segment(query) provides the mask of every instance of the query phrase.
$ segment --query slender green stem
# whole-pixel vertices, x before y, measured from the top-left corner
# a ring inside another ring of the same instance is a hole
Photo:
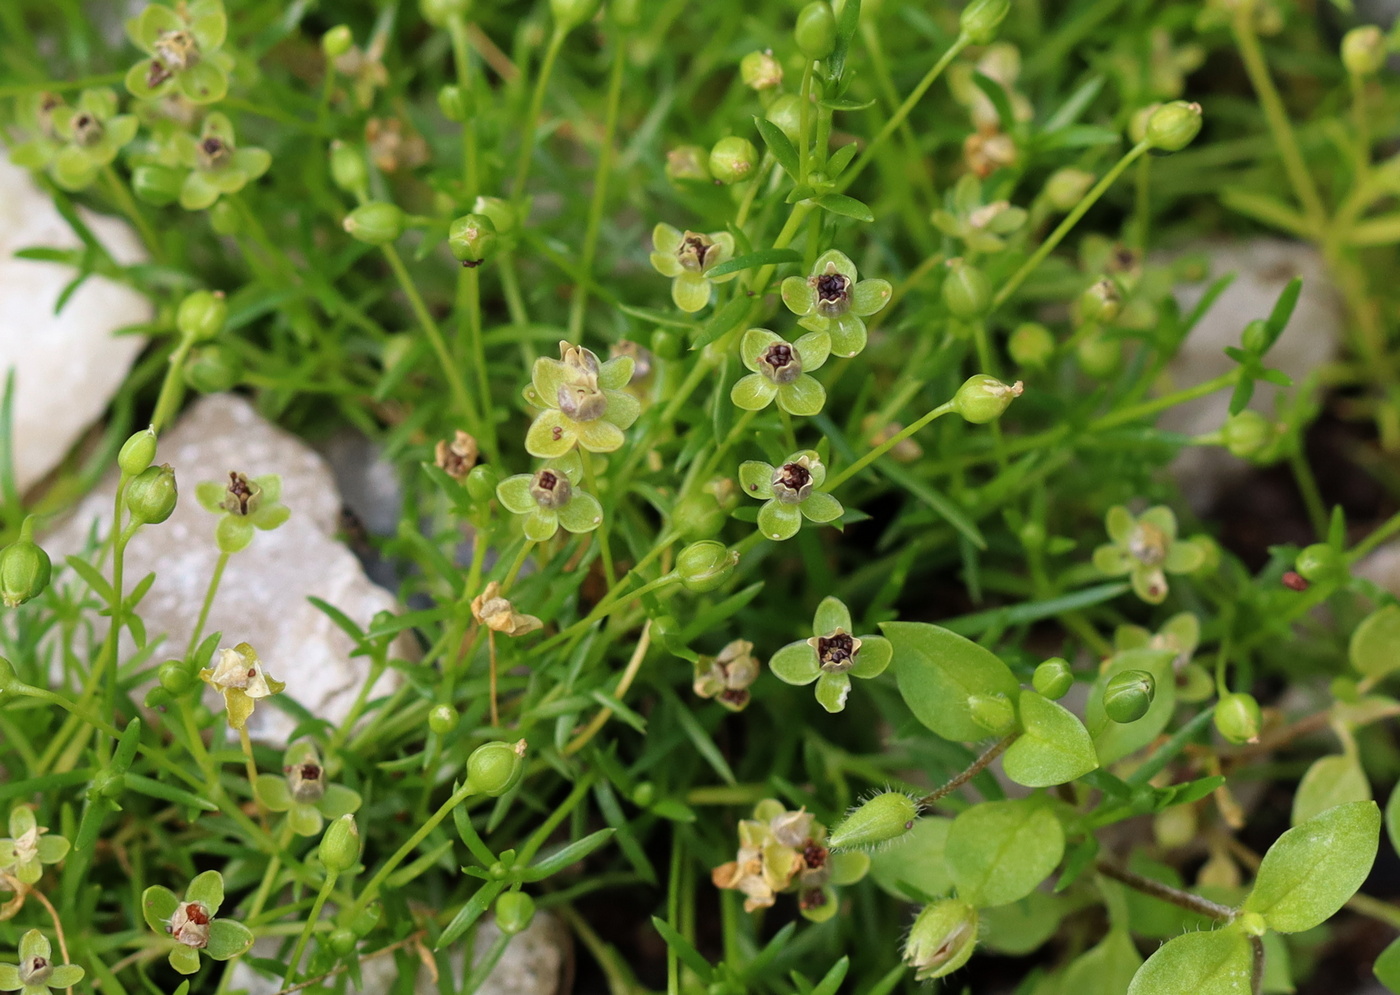
[[[170,356],[167,370],[164,377],[151,423],[152,430],[158,433],[164,430],[173,418],[182,398],[184,389],[183,372],[183,365],[193,345],[193,339],[182,336]]]
[[[1312,469],[1303,453],[1295,450],[1288,456],[1288,462],[1308,514],[1309,522],[1318,541],[1325,541],[1328,529],[1328,515],[1325,504]]]
[[[810,132],[812,101],[812,88],[814,67],[815,63],[808,58],[805,62],[799,93],[799,172],[798,183],[806,183],[810,172]]]
[[[476,790],[466,781],[448,798],[380,868],[362,890],[350,911],[349,918],[353,917],[365,908],[377,895],[384,882],[398,865],[411,854],[426,837],[463,801]]]
[[[1089,427],[1090,433],[1097,433],[1126,424],[1233,386],[1240,376],[1237,368],[1209,381],[1114,412],[1096,419]]]
[[[895,447],[899,443],[913,435],[937,418],[953,411],[953,402],[949,401],[939,406],[897,433],[848,466],[835,476],[826,482],[825,489],[831,491]]]
[[[231,554],[226,551],[221,551],[205,595],[200,613],[188,644],[185,656],[191,658],[198,646],[208,619],[223,574]]]
[[[322,884],[293,950],[283,980],[283,989],[287,987],[296,974],[302,956],[327,900],[333,891],[338,875],[336,871],[328,869],[325,880]]]
[[[448,25],[454,56],[454,62],[459,88],[464,102],[469,108],[475,105],[475,74],[472,67],[466,19],[460,12],[454,12],[449,16]],[[463,175],[465,200],[472,203],[478,192],[478,144],[475,123],[476,117],[473,113],[463,124]]]
[[[608,588],[612,589],[616,584],[616,577],[609,536],[610,524],[609,516],[605,515],[605,519],[595,531],[604,569],[604,573]],[[593,464],[592,453],[581,453],[584,472],[584,481],[585,489],[596,498],[599,497],[598,479]]]
[[[521,144],[512,191],[512,199],[519,204],[524,194],[532,161],[536,138],[536,131],[545,93],[561,48],[567,35],[566,31],[556,26],[552,33],[536,77],[535,86],[521,133]]]
[[[473,426],[479,425],[480,421],[468,394],[460,372],[453,359],[440,329],[428,310],[399,254],[392,244],[385,244],[381,248],[419,323],[438,357],[444,376],[447,380],[459,414],[468,419]]]
[[[503,595],[508,593],[529,554],[536,544],[533,540],[525,540],[506,574],[501,586],[501,590]]]
[[[133,197],[126,183],[110,164],[103,169],[103,178],[109,192],[121,210],[137,229],[153,258],[158,262],[164,261],[164,253],[156,232]]]

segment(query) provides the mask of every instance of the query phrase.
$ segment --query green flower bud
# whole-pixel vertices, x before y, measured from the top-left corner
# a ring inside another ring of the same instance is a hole
[[[783,80],[783,70],[780,62],[772,56],[771,51],[754,51],[745,55],[740,61],[740,73],[743,83],[756,91],[772,89],[780,86]]]
[[[911,829],[918,817],[918,807],[912,799],[900,792],[887,791],[879,794],[854,809],[830,833],[826,844],[833,850],[861,849],[872,847],[900,837]]]
[[[330,169],[332,180],[338,188],[348,193],[358,195],[366,189],[368,181],[368,173],[363,150],[338,140],[331,144],[330,161]]]
[[[162,687],[158,685],[149,689],[143,700],[145,707],[152,709],[163,708],[169,705],[173,699],[170,693]]]
[[[1334,548],[1326,544],[1318,543],[1304,548],[1299,554],[1295,562],[1295,569],[1306,580],[1316,583],[1346,578],[1347,565],[1344,557]]]
[[[1043,192],[1046,201],[1057,211],[1068,211],[1075,207],[1093,185],[1095,181],[1094,174],[1075,168],[1067,167],[1056,171],[1046,183]]]
[[[495,917],[497,926],[504,935],[511,936],[521,933],[529,927],[535,915],[535,903],[529,894],[518,891],[508,891],[498,897],[495,904]]]
[[[1011,357],[1018,366],[1030,369],[1043,369],[1053,356],[1056,346],[1053,334],[1044,325],[1034,322],[1026,322],[1017,327],[1010,337],[1008,343],[1008,350]]]
[[[168,519],[176,507],[178,492],[174,470],[167,464],[149,467],[130,481],[125,492],[125,502],[134,520],[142,524],[160,524]]]
[[[468,103],[467,96],[458,85],[449,84],[440,88],[437,95],[437,102],[440,110],[444,117],[451,121],[459,123],[467,121],[473,114],[474,109]]]
[[[124,475],[135,476],[148,468],[153,462],[157,447],[157,435],[150,427],[131,435],[120,449],[117,459],[118,467]]]
[[[337,874],[345,872],[354,867],[359,858],[360,848],[360,837],[354,815],[346,814],[333,821],[323,834],[318,853],[322,864],[329,872]]]
[[[946,265],[948,271],[942,286],[942,298],[949,311],[955,316],[962,319],[975,319],[985,314],[991,306],[992,296],[990,283],[980,269],[967,263],[959,257],[948,261]]]
[[[330,29],[323,34],[321,40],[321,47],[324,55],[329,59],[334,59],[347,53],[353,45],[353,33],[349,26],[341,24]]]
[[[465,479],[465,485],[469,495],[473,501],[480,503],[487,502],[494,497],[499,481],[499,475],[493,467],[483,464],[478,464],[468,473]]]
[[[794,30],[794,38],[798,48],[807,59],[818,60],[826,58],[834,50],[836,39],[836,18],[829,0],[812,0],[798,14]]]
[[[670,329],[658,328],[652,334],[650,344],[650,351],[658,358],[669,361],[676,361],[684,352],[685,340]]]
[[[903,957],[906,963],[916,969],[915,980],[922,981],[944,976],[958,969],[967,962],[976,946],[979,922],[978,910],[966,902],[956,899],[946,899],[927,905],[918,915],[905,942]]]
[[[553,16],[559,29],[565,31],[570,31],[591,19],[599,8],[600,0],[550,0],[550,5]]]
[[[646,808],[652,805],[656,799],[656,787],[654,782],[646,781],[638,784],[634,789],[631,796],[632,803],[639,807]]]
[[[156,206],[167,206],[175,202],[178,198],[184,182],[184,173],[176,168],[157,165],[142,165],[133,170],[131,181],[133,191],[137,198],[146,203]]]
[[[739,560],[739,553],[728,549],[722,542],[710,540],[691,543],[681,551],[677,558],[675,571],[685,588],[693,592],[702,593],[712,591],[724,584],[732,574]]]
[[[160,686],[172,695],[179,695],[188,691],[194,682],[194,678],[189,669],[182,660],[168,660],[158,668],[157,675]]]
[[[1227,741],[1237,745],[1257,741],[1262,725],[1262,714],[1258,702],[1252,695],[1245,693],[1230,693],[1221,697],[1216,706],[1213,718],[1216,728]]]
[[[343,229],[358,241],[373,245],[385,245],[397,239],[404,231],[405,219],[403,212],[398,206],[388,202],[368,202],[356,209],[343,220]]]
[[[973,694],[968,697],[967,702],[971,718],[991,733],[999,736],[1007,734],[1014,728],[1016,721],[1015,707],[1006,694]]]
[[[759,153],[752,142],[739,136],[729,136],[719,140],[711,150],[708,162],[709,170],[715,180],[723,184],[733,184],[748,178],[758,165]]]
[[[226,199],[220,198],[207,212],[210,226],[216,234],[224,236],[233,236],[239,234],[242,229],[242,218],[237,209]]]
[[[1257,354],[1262,354],[1268,344],[1269,332],[1267,324],[1263,319],[1254,319],[1248,323],[1242,333],[1241,344],[1246,351]]]
[[[477,196],[472,209],[473,214],[486,216],[494,224],[497,235],[504,237],[514,234],[520,225],[520,216],[515,206],[505,199],[495,197]]]
[[[1116,284],[1110,279],[1104,276],[1082,292],[1078,300],[1079,320],[1103,325],[1113,322],[1122,311],[1122,299]]]
[[[19,539],[0,550],[0,599],[6,607],[13,608],[39,595],[48,586],[51,574],[51,562],[48,554],[33,541],[34,518],[30,517],[22,522]]]
[[[431,24],[437,27],[444,27],[453,16],[464,16],[470,5],[470,0],[420,0],[419,6],[422,16]]]
[[[181,302],[176,313],[176,326],[182,336],[195,342],[203,342],[214,338],[222,329],[226,321],[228,309],[224,293],[220,291],[199,290],[187,295]]]
[[[459,718],[457,711],[449,705],[441,704],[434,707],[429,714],[428,724],[431,732],[440,736],[448,735],[456,728]]]
[[[1082,370],[1088,375],[1097,379],[1104,379],[1112,375],[1117,371],[1122,355],[1122,343],[1120,339],[1101,333],[1085,335],[1076,346],[1076,358]]]
[[[1169,154],[1180,151],[1189,145],[1196,137],[1202,127],[1202,107],[1197,103],[1177,100],[1167,103],[1157,108],[1147,120],[1144,138],[1149,144],[1150,150],[1157,154]]]
[[[727,520],[727,516],[713,495],[708,493],[698,493],[690,496],[677,503],[673,509],[671,517],[672,526],[680,535],[684,541],[689,542],[710,538],[718,534]]]
[[[373,901],[350,920],[348,926],[357,938],[363,938],[376,928],[383,914],[383,908],[381,902]]]
[[[238,353],[230,347],[219,343],[215,343],[193,350],[188,357],[182,370],[185,382],[192,388],[204,394],[219,393],[230,390],[241,382],[244,370],[243,363]]]
[[[467,766],[468,782],[476,792],[497,798],[512,788],[518,781],[523,771],[523,761],[526,745],[523,739],[514,744],[497,741],[484,744],[476,749],[468,758]]]
[[[970,423],[983,424],[997,420],[1010,405],[1012,401],[1023,393],[1024,386],[1019,380],[1009,386],[986,374],[978,374],[967,379],[955,394],[952,403],[954,410]]]
[[[975,45],[986,45],[995,40],[1000,25],[1010,11],[1010,0],[972,0],[961,14],[960,23],[961,32]]]
[[[1068,693],[1074,682],[1074,676],[1068,663],[1063,658],[1052,658],[1041,663],[1034,672],[1032,683],[1036,692],[1051,700],[1058,700]]]
[[[327,939],[328,945],[337,956],[346,957],[353,953],[356,948],[358,940],[353,931],[344,927],[339,927],[332,930]]]
[[[709,154],[702,146],[687,144],[675,148],[669,151],[664,169],[666,177],[673,182],[693,181],[698,182],[708,182],[712,179],[708,165]]]
[[[1225,446],[1232,455],[1242,459],[1253,459],[1266,449],[1273,439],[1273,425],[1261,414],[1252,410],[1245,410],[1228,418],[1222,429],[1222,439]]]
[[[1341,46],[1341,59],[1348,73],[1355,76],[1364,77],[1376,74],[1384,67],[1387,55],[1386,39],[1380,28],[1374,25],[1366,25],[1352,29],[1344,36]]]
[[[449,247],[454,257],[466,268],[474,268],[495,254],[498,246],[498,234],[494,223],[489,216],[479,214],[468,214],[453,221],[449,231]]]
[[[1104,690],[1103,705],[1109,719],[1118,723],[1130,723],[1142,718],[1150,707],[1155,695],[1155,679],[1151,673],[1141,670],[1127,670],[1119,673],[1110,678]]]
[[[768,120],[774,124],[796,145],[800,140],[800,125],[801,103],[800,97],[795,94],[783,94],[776,97],[769,106],[765,115]]]
[[[120,797],[125,789],[125,782],[124,773],[108,768],[104,768],[93,777],[88,790],[88,797],[95,799],[99,797],[109,800],[114,800]]]

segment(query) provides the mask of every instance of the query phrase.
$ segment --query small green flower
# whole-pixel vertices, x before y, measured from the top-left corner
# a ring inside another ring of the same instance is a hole
[[[57,133],[54,121],[55,112],[67,108],[61,95],[49,92],[39,92],[16,102],[16,122],[20,132],[29,136],[28,140],[14,145],[9,150],[9,160],[19,167],[37,171],[48,168],[64,145]]]
[[[52,989],[63,989],[72,987],[83,979],[85,972],[83,968],[69,964],[53,964],[51,943],[38,929],[31,929],[22,935],[18,949],[19,965],[0,964],[0,991],[18,991],[23,995],[49,995]]]
[[[1106,528],[1111,542],[1096,548],[1093,558],[1095,567],[1109,576],[1130,575],[1133,590],[1143,601],[1153,604],[1162,603],[1168,592],[1166,574],[1185,574],[1198,569],[1204,562],[1204,551],[1197,543],[1178,540],[1176,517],[1166,506],[1154,506],[1135,518],[1125,507],[1115,506],[1106,515]]]
[[[553,537],[560,526],[572,533],[587,533],[597,528],[602,520],[602,506],[595,497],[579,489],[578,485],[583,479],[582,456],[575,450],[551,462],[534,474],[520,474],[507,478],[498,485],[496,492],[502,506],[514,514],[525,516],[523,526],[525,537],[534,542],[543,542]]]
[[[799,323],[806,329],[829,332],[832,352],[841,357],[852,357],[863,350],[867,340],[866,326],[862,319],[883,309],[893,295],[890,282],[878,279],[859,281],[856,267],[848,256],[833,248],[819,257],[809,278],[789,277],[781,284],[781,296],[788,309],[802,317]]]
[[[625,390],[633,375],[634,361],[630,356],[617,356],[603,362],[590,350],[560,341],[561,360],[542,357],[536,360],[532,373],[532,382],[523,395],[529,403],[544,410],[538,415],[527,433],[525,447],[530,454],[542,459],[556,459],[578,446],[590,452],[610,452],[620,448],[624,440],[623,431],[633,424],[641,412],[641,402]]]
[[[182,131],[173,136],[180,164],[191,171],[184,177],[179,196],[179,204],[187,210],[199,210],[212,206],[222,194],[235,194],[248,183],[261,177],[271,165],[271,156],[266,150],[256,147],[236,148],[233,125],[223,113],[213,112],[206,118],[199,138]]]
[[[818,606],[813,623],[813,637],[785,645],[773,655],[769,665],[774,674],[786,683],[802,686],[817,681],[816,699],[828,712],[835,713],[843,710],[851,688],[851,677],[872,678],[883,672],[891,661],[893,649],[888,640],[878,635],[853,636],[850,613],[843,603],[834,597],[826,597]]]
[[[216,481],[201,482],[196,488],[196,498],[205,509],[221,516],[216,527],[216,539],[221,552],[232,554],[241,551],[251,543],[256,530],[271,531],[286,522],[290,516],[290,510],[280,502],[281,477],[273,474],[250,478],[241,473],[231,471],[226,485]]]
[[[710,283],[724,283],[738,276],[737,272],[714,278],[706,276],[712,269],[735,256],[734,236],[727,232],[700,233],[687,230],[683,232],[662,222],[654,227],[652,239],[654,250],[649,257],[653,267],[664,276],[672,278],[672,298],[677,307],[686,312],[698,312],[710,302]]]
[[[234,920],[214,918],[224,899],[224,884],[220,872],[210,870],[197,875],[187,887],[183,902],[167,888],[159,885],[148,887],[141,898],[144,919],[156,933],[173,937],[176,944],[169,954],[169,963],[180,974],[191,975],[200,969],[199,951],[203,950],[212,960],[225,961],[245,953],[252,945],[254,938],[249,928]]]
[[[272,774],[260,774],[254,787],[258,799],[270,811],[288,813],[288,824],[294,833],[301,836],[314,836],[321,832],[325,820],[332,820],[357,811],[362,803],[361,796],[349,787],[326,782],[326,772],[314,744],[307,740],[289,746],[283,757],[283,776]]]
[[[50,170],[55,182],[64,189],[74,191],[84,189],[96,179],[101,170],[113,162],[119,151],[135,137],[140,123],[133,114],[117,115],[118,97],[111,89],[89,89],[83,91],[76,107],[61,106],[54,109],[51,118],[54,134],[64,142],[53,159]]]
[[[974,174],[966,173],[948,195],[949,207],[935,210],[930,220],[944,235],[963,241],[968,253],[987,254],[999,252],[1006,248],[1005,236],[1014,233],[1027,222],[1028,212],[1003,200],[983,203],[981,180]]]
[[[182,2],[176,10],[153,3],[125,25],[129,38],[150,56],[132,66],[124,79],[128,90],[139,99],[154,100],[177,91],[196,105],[220,101],[227,92],[232,59],[220,50],[227,34],[227,19],[221,0],[195,0],[187,5]]]
[[[229,725],[235,729],[242,729],[253,712],[257,700],[282,692],[286,684],[264,674],[258,655],[252,646],[245,642],[232,649],[220,649],[215,667],[202,669],[199,673],[200,679],[214,687],[224,698]]]
[[[762,461],[746,461],[739,467],[739,477],[742,489],[750,496],[766,502],[758,512],[757,524],[764,537],[775,540],[787,540],[798,533],[803,518],[819,523],[832,522],[845,512],[840,502],[831,495],[817,490],[825,480],[826,470],[817,453],[810,449],[791,454],[778,468]]]
[[[62,836],[48,836],[48,829],[38,826],[33,810],[24,804],[12,808],[8,820],[9,838],[0,838],[0,871],[5,871],[26,885],[36,884],[42,876],[42,865],[56,863],[64,858],[70,849],[70,842]]]
[[[731,401],[740,408],[753,411],[761,410],[776,399],[779,408],[793,415],[810,416],[820,413],[827,395],[821,384],[806,373],[822,366],[830,354],[830,339],[827,331],[812,331],[790,344],[769,329],[754,328],[746,331],[741,341],[740,352],[745,366],[753,372],[737,381],[731,391]]]

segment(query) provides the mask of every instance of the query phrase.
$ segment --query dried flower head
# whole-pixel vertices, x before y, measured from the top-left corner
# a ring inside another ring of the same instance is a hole
[[[473,616],[479,624],[509,636],[519,636],[542,628],[543,624],[538,617],[517,612],[510,601],[503,597],[498,583],[492,580],[470,604]]]
[[[476,438],[464,431],[457,429],[452,440],[439,440],[434,449],[435,465],[455,480],[463,480],[479,460],[479,450]]]
[[[201,680],[215,688],[224,698],[228,722],[234,729],[242,729],[254,710],[256,701],[284,691],[286,685],[265,674],[258,656],[253,647],[245,642],[231,649],[225,648],[219,650],[214,668],[203,668],[199,674]]]
[[[699,697],[716,699],[723,707],[736,712],[744,709],[750,701],[749,687],[758,679],[761,663],[752,653],[753,643],[739,638],[729,643],[714,657],[700,656],[695,664],[694,691]]]

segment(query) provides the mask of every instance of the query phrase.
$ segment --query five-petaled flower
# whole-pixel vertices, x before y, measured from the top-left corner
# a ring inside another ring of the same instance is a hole
[[[221,0],[194,0],[175,9],[152,3],[126,25],[129,38],[149,55],[130,68],[125,79],[126,87],[135,97],[151,100],[166,96],[176,91],[194,103],[205,104],[221,100],[227,91],[232,59],[220,50],[227,34],[227,18]]]
[[[858,280],[857,268],[848,257],[833,248],[819,257],[809,277],[789,277],[781,284],[781,296],[788,308],[801,317],[799,324],[808,329],[827,332],[830,337],[830,351],[841,357],[853,357],[864,349],[868,337],[863,318],[882,310],[893,295],[890,282],[879,279]]]
[[[583,477],[583,456],[577,452],[571,452],[551,462],[535,473],[514,475],[501,482],[497,488],[497,496],[503,507],[515,514],[524,516],[523,529],[526,538],[534,542],[543,542],[553,537],[561,526],[570,533],[587,533],[597,528],[602,522],[602,506],[595,497],[581,490],[578,485]]]
[[[359,794],[346,786],[328,782],[325,768],[313,743],[302,740],[286,749],[283,759],[283,776],[263,773],[257,777],[255,792],[260,802],[272,812],[288,812],[288,824],[294,833],[301,836],[313,836],[321,832],[324,820],[332,820],[358,811],[362,800]]]
[[[52,989],[70,988],[82,980],[85,974],[84,969],[74,965],[53,963],[51,943],[38,929],[30,929],[19,939],[19,965],[0,964],[0,992],[18,991],[23,995],[48,995]]]
[[[203,668],[199,674],[201,679],[215,688],[224,698],[229,725],[236,729],[242,729],[253,712],[257,700],[282,692],[286,685],[265,674],[257,653],[251,645],[245,642],[232,649],[224,648],[219,650],[216,665],[212,668]]]
[[[214,112],[208,116],[198,137],[182,132],[172,136],[179,164],[190,170],[183,182],[179,196],[179,204],[187,210],[198,210],[210,207],[224,194],[235,194],[248,183],[261,177],[271,165],[271,155],[265,149],[254,147],[236,147],[233,125],[223,113]]]
[[[216,527],[217,544],[223,553],[239,552],[250,544],[256,530],[274,530],[289,519],[291,511],[280,502],[281,477],[273,474],[251,478],[240,472],[230,471],[228,483],[206,481],[197,485],[196,498],[204,509],[222,515]]]
[[[187,887],[183,901],[168,889],[159,885],[148,887],[142,895],[142,911],[147,924],[157,933],[173,937],[175,944],[168,955],[169,963],[179,973],[188,975],[198,972],[200,949],[215,961],[226,961],[245,952],[251,947],[254,937],[248,928],[235,920],[215,918],[224,898],[224,884],[220,872],[210,870],[197,875]]]
[[[1166,574],[1190,573],[1201,567],[1206,557],[1202,547],[1193,542],[1180,540],[1177,535],[1177,522],[1173,512],[1165,506],[1154,506],[1135,518],[1125,507],[1115,506],[1106,515],[1106,528],[1111,542],[1097,548],[1093,556],[1094,567],[1109,576],[1129,575],[1134,592],[1144,601],[1154,604],[1162,603],[1168,592]]]
[[[701,656],[696,660],[693,688],[697,695],[704,698],[713,698],[730,711],[741,712],[750,702],[749,688],[758,678],[761,662],[752,654],[753,644],[747,640],[737,639],[724,646],[716,657]]]
[[[112,163],[119,151],[135,137],[140,123],[134,114],[117,115],[118,97],[111,89],[89,89],[82,91],[76,107],[60,106],[53,108],[50,118],[54,135],[65,143],[56,152],[51,165],[51,174],[58,185],[68,190],[81,190],[90,185],[104,168]]]
[[[630,356],[617,356],[603,362],[590,350],[560,341],[561,360],[541,356],[535,363],[530,386],[524,392],[528,403],[544,410],[536,418],[527,433],[525,445],[528,452],[539,458],[556,459],[577,446],[591,452],[610,452],[620,448],[624,440],[623,430],[631,426],[641,412],[641,402],[625,390],[631,379],[635,363]]]
[[[662,222],[654,227],[652,238],[654,250],[649,257],[653,267],[664,276],[672,278],[672,298],[677,307],[686,312],[698,312],[709,303],[712,283],[723,283],[737,276],[737,271],[716,278],[708,275],[715,267],[733,258],[735,251],[734,236],[727,232],[700,233],[687,230],[683,232]]]
[[[731,401],[740,408],[753,411],[761,410],[776,399],[779,408],[792,415],[811,416],[821,412],[827,395],[821,384],[806,373],[822,366],[830,354],[830,341],[827,331],[813,331],[790,343],[768,329],[753,328],[746,331],[740,343],[740,353],[745,366],[753,372],[737,381],[731,391]]]
[[[793,685],[804,685],[817,681],[816,698],[827,711],[834,713],[843,709],[851,687],[851,677],[872,678],[884,672],[892,657],[892,645],[884,637],[876,635],[853,636],[851,617],[845,605],[834,597],[826,597],[818,606],[813,623],[813,637],[785,645],[770,659],[770,668],[779,679]]]
[[[793,454],[777,467],[761,461],[746,461],[738,468],[742,490],[751,497],[765,501],[757,516],[758,528],[767,539],[780,540],[791,538],[799,531],[804,517],[813,522],[824,523],[837,520],[845,511],[836,497],[819,490],[825,479],[826,470],[817,453],[811,450],[804,450]]]
[[[0,838],[0,870],[9,874],[25,885],[34,885],[42,877],[42,865],[56,863],[64,858],[70,849],[70,842],[62,836],[49,836],[46,828],[38,826],[33,810],[28,805],[19,805],[11,810],[8,822],[9,838]]]

